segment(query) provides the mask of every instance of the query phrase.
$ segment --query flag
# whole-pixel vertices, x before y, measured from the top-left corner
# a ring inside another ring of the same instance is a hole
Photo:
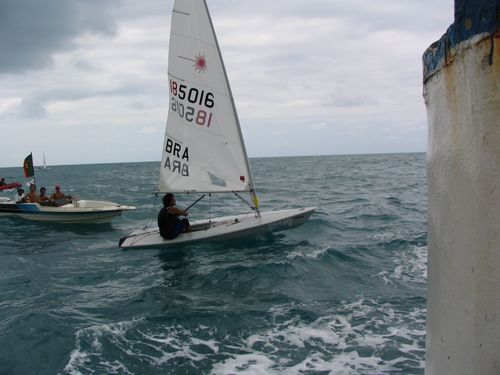
[[[30,153],[24,160],[23,166],[24,172],[24,174],[26,178],[34,176],[34,171],[32,154]]]

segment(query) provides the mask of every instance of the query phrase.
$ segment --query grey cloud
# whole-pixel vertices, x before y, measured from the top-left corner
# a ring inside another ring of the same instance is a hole
[[[73,65],[78,69],[83,71],[96,72],[101,70],[94,64],[93,64],[88,60],[84,58],[79,57],[72,60]]]
[[[74,89],[72,90],[57,90],[45,91],[41,90],[23,97],[23,98],[19,106],[19,111],[20,115],[29,118],[38,118],[46,116],[46,105],[52,102],[59,100],[72,101],[79,100],[95,96],[95,94],[81,90]]]
[[[60,101],[72,102],[91,98],[102,97],[133,97],[140,93],[147,95],[155,95],[154,89],[142,82],[132,82],[130,83],[121,85],[117,87],[107,90],[83,89],[79,87],[75,87],[63,89],[40,90],[23,97],[19,106],[19,114],[24,117],[31,118],[38,118],[46,116],[47,112],[46,108],[48,104]]]
[[[349,31],[356,32],[356,28],[373,32],[388,29],[397,29],[411,31],[427,30],[438,25],[443,13],[451,16],[446,20],[442,20],[444,30],[452,20],[453,0],[381,0],[377,1],[355,0],[319,0],[297,1],[284,0],[264,1],[260,0],[240,2],[232,0],[220,0],[209,4],[214,13],[224,15],[231,15],[237,7],[240,13],[244,13],[248,17],[256,16],[260,17],[267,16],[275,18],[294,17],[305,19],[324,18],[346,20],[353,28]],[[297,31],[307,33],[307,29],[299,22],[297,26]]]
[[[339,93],[330,94],[330,95],[321,105],[325,107],[336,108],[345,108],[356,107],[375,106],[380,104],[379,100],[367,96],[363,94],[349,93],[343,93],[341,92]]]
[[[51,65],[55,53],[72,49],[76,47],[76,38],[82,34],[89,33],[111,36],[116,33],[116,25],[114,21],[109,15],[108,9],[115,2],[102,2],[95,0],[80,1],[76,0],[0,0],[0,58],[0,73],[22,73],[29,70],[41,69]]]

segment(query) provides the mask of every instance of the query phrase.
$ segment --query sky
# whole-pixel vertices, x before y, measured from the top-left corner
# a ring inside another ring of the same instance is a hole
[[[207,0],[227,70],[249,157],[416,152],[425,152],[427,140],[426,110],[422,95],[422,53],[435,41],[439,39],[453,21],[453,0],[250,0]],[[41,165],[43,152],[49,165],[149,161],[160,161],[168,109],[167,61],[172,0],[0,0],[0,167],[21,166],[26,155],[33,151],[35,165]]]

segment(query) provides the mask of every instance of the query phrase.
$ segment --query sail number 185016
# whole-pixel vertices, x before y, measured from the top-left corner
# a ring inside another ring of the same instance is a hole
[[[171,110],[179,116],[189,122],[193,122],[201,126],[210,127],[213,117],[211,110],[215,105],[213,93],[198,89],[194,87],[189,87],[184,84],[179,84],[174,80],[170,79],[171,106]]]

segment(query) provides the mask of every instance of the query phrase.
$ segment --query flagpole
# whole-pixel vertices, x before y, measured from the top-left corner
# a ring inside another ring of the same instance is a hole
[[[36,182],[35,169],[34,162],[32,163],[33,167],[33,178],[35,186],[37,186]],[[32,157],[32,162],[33,160],[32,151],[31,153],[30,151],[30,153]]]

